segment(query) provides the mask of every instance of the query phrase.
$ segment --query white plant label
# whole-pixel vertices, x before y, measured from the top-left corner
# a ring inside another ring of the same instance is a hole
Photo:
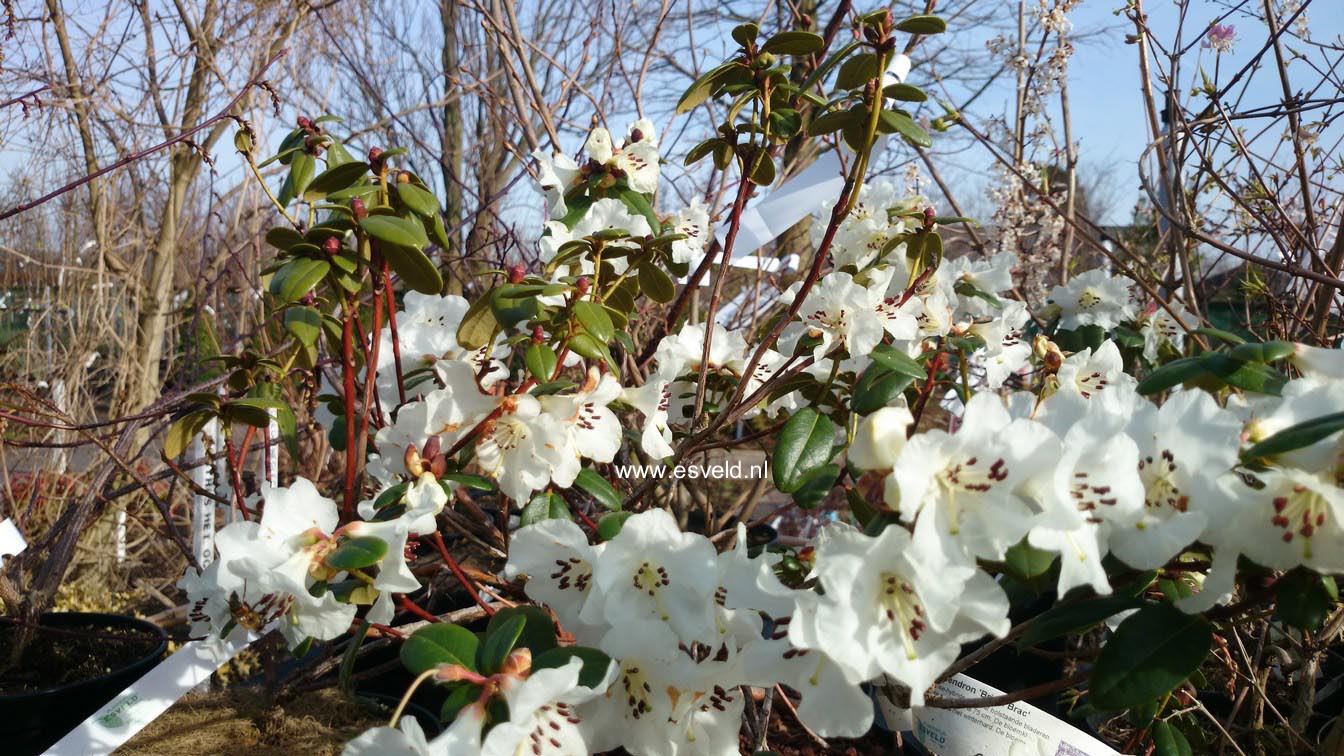
[[[27,542],[11,518],[0,521],[0,566],[6,558],[16,556],[24,551],[27,546]]]
[[[48,756],[102,756],[113,752],[259,637],[254,633],[238,628],[225,640],[213,638],[188,643],[116,696],[75,729],[66,735],[47,751]]]
[[[914,732],[920,743],[939,756],[965,755],[1002,756],[1119,756],[1118,752],[1093,737],[1038,708],[1024,702],[1016,702],[1004,706],[951,709],[924,707],[913,710]],[[1004,692],[965,675],[959,674],[936,686],[937,695],[947,699],[983,698],[1000,695]],[[888,698],[880,694],[876,697],[887,721],[900,721],[900,713]]]

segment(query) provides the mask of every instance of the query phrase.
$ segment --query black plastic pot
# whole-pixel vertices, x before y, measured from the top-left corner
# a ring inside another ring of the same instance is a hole
[[[94,632],[104,628],[136,629],[147,636],[146,645],[153,643],[152,651],[131,662],[100,676],[68,683],[47,689],[0,696],[0,751],[20,755],[41,753],[86,719],[116,695],[159,663],[167,648],[167,635],[158,625],[136,618],[117,615],[72,612],[43,614],[39,621],[43,627],[72,631],[87,630]]]

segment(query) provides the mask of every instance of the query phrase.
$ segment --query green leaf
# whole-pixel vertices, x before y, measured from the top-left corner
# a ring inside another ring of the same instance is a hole
[[[623,502],[621,497],[613,485],[595,471],[589,468],[583,468],[574,481],[579,488],[589,494],[607,509],[613,511],[620,510]]]
[[[200,409],[189,413],[175,420],[169,427],[165,437],[163,454],[169,458],[175,458],[181,455],[190,445],[196,436],[204,427],[214,415],[210,410]]]
[[[621,530],[625,521],[635,513],[623,510],[619,512],[610,512],[603,515],[598,522],[597,532],[601,541],[608,541],[615,537]]]
[[[797,490],[793,492],[794,501],[800,508],[811,509],[821,504],[833,489],[841,471],[840,466],[832,463],[824,465],[814,470],[803,479]]]
[[[314,344],[321,333],[322,325],[322,315],[315,307],[305,306],[289,307],[285,313],[284,322],[287,329],[303,344],[307,346]]]
[[[1327,438],[1344,429],[1344,412],[1339,412],[1299,423],[1276,433],[1253,445],[1243,455],[1243,459],[1248,460],[1275,456],[1291,451],[1309,446]]]
[[[786,493],[792,493],[798,490],[808,476],[830,460],[835,437],[835,426],[829,418],[808,407],[794,414],[785,424],[779,435],[779,439],[772,458],[772,474],[777,490]]]
[[[490,618],[486,630],[486,638],[492,637],[498,629],[515,617],[525,618],[526,623],[514,648],[522,647],[530,649],[534,657],[543,652],[557,647],[557,637],[554,623],[547,611],[538,606],[528,605],[520,605],[499,610]]]
[[[537,315],[539,311],[539,305],[536,298],[537,288],[514,284],[506,284],[492,291],[490,296],[491,308],[495,318],[503,327],[510,328]]]
[[[296,258],[284,264],[272,277],[269,288],[270,293],[276,298],[278,304],[283,305],[296,301],[312,290],[315,285],[325,277],[332,267],[328,261],[309,258]]]
[[[476,635],[467,629],[451,623],[434,623],[419,629],[403,642],[400,651],[401,663],[412,673],[417,675],[441,665],[457,665],[473,671],[477,671],[476,660],[480,641]]]
[[[1180,730],[1169,721],[1159,721],[1152,724],[1151,733],[1155,756],[1192,756],[1192,747]]]
[[[524,362],[530,374],[540,382],[549,381],[554,374],[558,361],[557,355],[549,345],[542,343],[533,343],[527,349],[524,356]]]
[[[520,528],[549,519],[572,519],[568,508],[563,498],[552,492],[542,492],[535,495],[523,509],[520,518]]]
[[[588,300],[582,300],[575,303],[573,307],[575,315],[587,332],[600,342],[610,342],[614,336],[615,330],[613,322],[602,305]]]
[[[775,163],[766,150],[756,150],[747,162],[749,173],[747,177],[752,183],[758,186],[769,186],[774,183],[777,174]]]
[[[906,18],[895,25],[895,29],[905,33],[925,35],[940,34],[946,31],[946,21],[937,16],[929,15],[917,15]]]
[[[734,68],[738,67],[739,63],[725,63],[704,74],[689,87],[679,100],[675,109],[675,114],[680,115],[700,105],[711,97],[717,85],[731,74]]]
[[[294,246],[304,241],[304,237],[296,230],[287,226],[277,226],[268,230],[264,238],[268,244],[282,251],[287,251]]]
[[[821,50],[825,44],[823,38],[817,34],[805,31],[792,30],[781,32],[771,37],[761,46],[761,50],[774,54],[803,55],[809,55]]]
[[[466,473],[456,472],[450,472],[440,476],[441,480],[447,480],[456,482],[465,487],[470,489],[482,491],[491,491],[495,490],[496,486],[493,480],[484,476]]]
[[[1087,600],[1080,603],[1054,606],[1033,619],[1016,642],[1018,649],[1025,649],[1044,641],[1065,635],[1080,632],[1121,612],[1142,607],[1145,602],[1135,597],[1119,595],[1110,595]]]
[[[333,141],[328,145],[326,154],[328,167],[330,168],[356,161],[353,157],[340,141]]]
[[[853,389],[851,406],[854,411],[862,415],[866,415],[892,404],[914,380],[906,371],[896,372],[883,363],[876,361],[868,366],[860,375]],[[921,369],[919,378],[926,377]]]
[[[598,650],[589,647],[571,646],[551,649],[533,658],[532,669],[534,670],[563,667],[574,658],[582,659],[583,665],[578,681],[580,686],[592,688],[601,684],[606,677],[612,661],[610,657]]]
[[[1166,602],[1147,606],[1122,622],[1112,638],[1102,649],[1094,668],[1090,688],[1090,702],[1099,710],[1119,710],[1137,706],[1172,691],[1199,669],[1209,651],[1213,636],[1208,622],[1201,616],[1187,614]]]
[[[1147,375],[1136,387],[1138,393],[1145,396],[1155,394],[1169,389],[1206,374],[1200,357],[1189,357],[1172,361],[1163,365]]]
[[[1228,356],[1233,359],[1253,362],[1264,363],[1274,362],[1292,356],[1296,350],[1294,343],[1283,341],[1270,341],[1262,343],[1246,343],[1236,346],[1227,352]]]
[[[848,59],[841,65],[837,75],[836,86],[842,89],[855,89],[878,77],[882,73],[879,69],[879,61],[876,55],[870,52],[863,52]]]
[[[396,191],[399,199],[411,210],[421,216],[430,217],[437,215],[439,211],[439,204],[437,198],[430,192],[412,183],[396,183]]]
[[[573,336],[569,341],[569,346],[572,351],[587,359],[602,360],[615,368],[615,361],[605,344],[594,339],[589,333],[581,332]]]
[[[292,197],[302,197],[314,176],[316,164],[314,157],[306,152],[299,152],[294,155],[288,179],[288,186]]]
[[[651,230],[656,236],[661,228],[661,224],[648,199],[645,195],[628,188],[623,188],[616,192],[617,196],[627,207],[632,213],[643,216],[647,221]]]
[[[1239,360],[1220,353],[1206,353],[1201,356],[1201,361],[1206,371],[1232,386],[1251,392],[1279,396],[1288,379],[1278,371],[1262,363]]]
[[[480,669],[484,674],[493,674],[498,671],[519,640],[527,623],[527,617],[515,614],[496,624],[493,618],[487,630],[485,640],[478,650],[478,658]]]
[[[345,162],[330,167],[311,181],[301,194],[307,202],[315,202],[325,198],[333,192],[347,188],[354,184],[367,173],[369,166],[362,162]]]
[[[884,97],[901,101],[912,102],[922,102],[927,101],[928,95],[920,88],[904,83],[896,83],[885,86],[883,90]]]
[[[890,345],[880,344],[870,355],[871,359],[894,372],[916,380],[927,378],[927,373],[925,367],[902,351]]]
[[[345,541],[324,558],[324,563],[329,567],[339,570],[361,569],[379,563],[387,553],[388,547],[387,543],[381,539],[371,536],[359,536]]]
[[[1031,579],[1045,574],[1050,568],[1057,556],[1056,552],[1035,548],[1024,539],[1007,550],[1005,557],[1005,567],[1007,572],[1014,577],[1025,582]]]
[[[853,108],[846,110],[840,110],[824,113],[812,119],[807,128],[808,135],[817,136],[831,133],[849,125],[860,121],[864,114],[861,108]]]
[[[909,116],[905,114],[889,110],[882,110],[879,115],[879,130],[885,133],[899,133],[913,143],[921,147],[927,148],[932,146],[932,140],[928,133]]]
[[[436,295],[441,292],[443,285],[442,277],[437,267],[420,248],[387,243],[379,246],[380,252],[400,278],[412,289],[423,294]]]
[[[647,262],[639,265],[638,272],[638,281],[641,291],[655,301],[661,303],[667,303],[672,301],[676,294],[674,282],[668,274],[654,264]]]
[[[1303,630],[1314,631],[1320,627],[1338,604],[1338,591],[1332,578],[1322,576],[1302,566],[1285,574],[1277,583],[1275,616],[1290,626]]]
[[[292,459],[297,460],[299,453],[297,433],[297,420],[293,411],[289,406],[276,409],[274,419],[278,433]]]
[[[489,343],[495,336],[499,328],[499,324],[495,318],[491,306],[492,296],[487,293],[473,302],[464,316],[457,333],[457,341],[463,348],[471,350],[479,349]]]
[[[371,236],[389,244],[418,249],[428,246],[428,239],[421,224],[412,220],[392,215],[371,215],[359,221],[359,226]]]
[[[1227,343],[1235,345],[1245,344],[1246,340],[1237,334],[1224,330],[1211,327],[1204,327],[1193,330],[1192,334],[1207,336],[1219,339]]]
[[[759,26],[754,23],[744,23],[733,28],[731,32],[732,38],[740,45],[745,48],[755,41],[760,31]]]

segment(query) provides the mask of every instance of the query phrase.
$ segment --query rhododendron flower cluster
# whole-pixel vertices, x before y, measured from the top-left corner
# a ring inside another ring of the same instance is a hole
[[[1238,594],[1238,569],[1344,573],[1344,352],[1283,342],[1255,343],[1209,328],[1179,303],[1145,302],[1127,280],[1099,267],[1071,276],[1034,309],[1018,298],[1019,262],[1012,254],[946,256],[938,228],[964,220],[939,216],[928,199],[866,180],[822,207],[813,223],[816,264],[763,307],[760,323],[733,329],[714,318],[648,317],[635,298],[678,309],[674,279],[712,266],[714,210],[700,202],[658,211],[659,157],[655,126],[641,119],[618,140],[602,127],[588,133],[580,160],[536,152],[538,186],[548,214],[535,249],[541,267],[509,266],[481,298],[409,292],[376,334],[377,359],[369,358],[367,488],[352,488],[346,512],[308,480],[262,491],[249,508],[260,516],[219,531],[217,560],[184,578],[199,634],[278,626],[292,646],[338,638],[356,625],[383,631],[403,607],[425,622],[402,640],[402,659],[416,681],[451,690],[443,733],[431,739],[410,718],[356,737],[347,753],[585,753],[615,750],[668,756],[739,753],[739,732],[754,716],[753,688],[796,698],[798,721],[819,736],[860,736],[873,726],[872,692],[885,691],[907,712],[939,703],[932,691],[972,642],[1010,636],[1013,586],[1073,603],[1123,591],[1140,613],[1171,610],[1149,588],[1161,570],[1182,574],[1186,590],[1167,601],[1196,614]],[[675,500],[676,485],[614,475],[620,461],[678,464],[690,453],[760,439],[778,492],[799,510],[842,499],[848,506],[809,539],[756,538],[736,512],[712,525]],[[418,589],[416,544],[429,544],[465,588],[472,585],[443,543],[440,528],[466,510],[495,527],[477,499],[499,512],[498,581],[487,600],[470,591],[488,617],[482,630],[439,621],[405,597]],[[744,202],[770,156],[715,137],[698,153],[740,161]],[[1174,683],[1140,701],[1093,693],[1099,711],[1166,702]],[[874,50],[889,55],[890,18],[878,13],[863,20]],[[889,100],[855,85],[840,97],[863,114]],[[323,418],[349,434],[356,406],[328,401]],[[747,26],[744,59],[761,69],[775,64]],[[880,118],[863,141],[841,134],[851,150],[871,149]],[[893,109],[893,131],[918,138]],[[629,333],[654,332],[644,349]]]

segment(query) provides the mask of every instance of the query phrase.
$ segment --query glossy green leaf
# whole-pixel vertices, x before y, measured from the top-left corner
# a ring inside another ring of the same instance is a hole
[[[584,663],[578,681],[580,686],[594,688],[601,684],[606,677],[612,663],[611,658],[597,649],[578,646],[571,646],[552,649],[534,657],[532,666],[533,670],[562,667],[569,663],[572,658],[579,658]]]
[[[891,345],[881,344],[874,349],[870,356],[873,361],[880,364],[894,372],[917,380],[927,378],[927,372],[925,367],[902,351]]]
[[[412,183],[396,183],[396,191],[399,199],[411,210],[421,216],[429,217],[435,215],[439,212],[439,204],[437,198],[430,192]]]
[[[855,89],[878,77],[882,73],[879,69],[879,61],[876,55],[870,52],[862,52],[846,60],[841,65],[836,80],[837,87],[844,89]]]
[[[284,264],[272,277],[269,290],[280,305],[288,304],[299,299],[312,290],[313,286],[323,279],[330,270],[331,265],[328,261],[309,258],[295,258]]]
[[[514,648],[530,648],[534,657],[543,652],[557,647],[557,636],[554,622],[547,611],[538,606],[528,605],[519,605],[498,610],[489,620],[486,630],[486,637],[490,638],[502,627],[516,617],[525,619],[526,623]]]
[[[575,479],[575,485],[590,495],[606,508],[613,511],[620,510],[623,502],[621,497],[612,484],[595,471],[588,468],[583,468]]]
[[[638,281],[641,291],[656,302],[667,303],[674,299],[676,294],[674,282],[668,274],[652,263],[642,263],[638,269]]]
[[[1182,732],[1171,721],[1159,721],[1154,723],[1151,729],[1151,735],[1154,747],[1154,756],[1192,756],[1193,751],[1190,744]]]
[[[1229,385],[1249,392],[1279,396],[1287,382],[1286,376],[1268,365],[1257,362],[1239,360],[1220,353],[1206,353],[1201,356],[1201,362],[1207,373],[1215,376]]]
[[[498,671],[519,640],[527,623],[527,616],[514,614],[488,628],[484,642],[480,645],[478,653],[478,662],[481,671],[486,674],[493,674]]]
[[[527,349],[524,355],[524,362],[530,374],[538,381],[544,382],[550,380],[554,376],[558,361],[558,357],[552,348],[544,343],[532,343]]]
[[[792,493],[800,488],[807,477],[830,460],[836,433],[835,427],[831,420],[808,406],[797,412],[786,422],[779,435],[772,459],[772,472],[775,485],[778,490],[785,493]]]
[[[359,221],[359,226],[372,237],[391,244],[409,248],[422,249],[428,245],[428,239],[422,225],[417,221],[392,215],[371,215]]]
[[[446,622],[430,624],[419,629],[403,642],[400,651],[401,663],[413,674],[417,675],[441,665],[457,665],[473,671],[477,670],[476,660],[480,642],[475,634],[463,627]]]
[[[928,148],[932,146],[932,140],[928,133],[909,116],[904,114],[889,110],[882,110],[879,116],[879,129],[885,133],[898,133],[920,147]]]
[[[1282,430],[1256,443],[1243,454],[1243,459],[1250,460],[1275,456],[1312,445],[1344,430],[1344,411],[1305,421]]]
[[[859,414],[866,415],[893,404],[915,379],[905,372],[897,372],[883,364],[875,361],[861,373],[853,389],[851,404],[852,409]],[[926,377],[921,370],[920,379]]]
[[[913,34],[928,35],[945,33],[947,27],[945,19],[932,15],[915,15],[898,22],[894,28],[898,31]]]
[[[568,507],[563,498],[556,494],[548,492],[542,492],[535,495],[523,509],[520,516],[520,523],[522,527],[549,519],[572,519]]]
[[[610,512],[605,514],[599,519],[597,531],[600,540],[604,541],[608,541],[615,537],[620,531],[625,521],[635,513],[624,510],[619,512]]]
[[[292,247],[304,241],[304,236],[293,228],[286,226],[277,226],[268,230],[264,238],[268,244],[282,251],[287,251]]]
[[[1228,357],[1233,359],[1253,362],[1266,363],[1282,360],[1295,354],[1296,345],[1290,342],[1282,341],[1270,341],[1262,343],[1244,343],[1236,346],[1227,352]]]
[[[1137,597],[1118,595],[1109,595],[1086,600],[1077,603],[1055,606],[1032,619],[1026,629],[1016,642],[1018,649],[1024,649],[1054,638],[1083,631],[1121,612],[1142,607],[1145,603]]]
[[[170,459],[178,457],[190,446],[192,442],[214,415],[210,410],[201,409],[191,412],[175,420],[169,427],[165,436],[163,454]]]
[[[1022,541],[1009,548],[1005,556],[1005,566],[1007,573],[1020,580],[1025,582],[1045,574],[1050,568],[1057,556],[1056,552],[1034,548],[1024,538]]]
[[[289,186],[292,197],[302,197],[304,193],[312,180],[315,172],[316,162],[313,156],[305,152],[298,152],[290,163]]]
[[[832,463],[824,465],[814,470],[804,478],[798,488],[793,493],[794,502],[801,508],[808,509],[816,507],[824,501],[834,488],[841,471],[840,466]]]
[[[760,48],[765,52],[776,54],[801,55],[809,55],[819,51],[824,47],[824,41],[821,36],[811,32],[795,30],[781,32],[769,38]]]
[[[1197,671],[1209,652],[1212,641],[1211,627],[1202,616],[1187,614],[1167,603],[1149,605],[1126,619],[1101,651],[1094,668],[1089,692],[1092,705],[1101,710],[1120,710],[1136,706],[1170,692]]]
[[[896,83],[885,86],[883,90],[884,96],[891,99],[908,102],[923,102],[928,100],[928,95],[921,89],[912,85],[901,83]]]
[[[315,202],[325,198],[333,192],[345,189],[356,183],[368,172],[369,166],[365,163],[356,161],[341,163],[329,168],[314,178],[302,192],[303,198],[309,202]]]
[[[586,331],[599,341],[608,343],[614,336],[615,328],[611,319],[602,305],[588,300],[582,300],[575,303],[573,307],[575,315]]]
[[[423,294],[435,295],[440,294],[443,286],[442,277],[437,267],[421,249],[387,242],[379,247],[380,252],[399,277],[412,289]]]
[[[1138,383],[1136,389],[1138,393],[1145,396],[1155,394],[1169,389],[1205,374],[1203,363],[1199,357],[1189,357],[1172,361],[1163,365],[1150,373]]]
[[[304,345],[313,345],[321,334],[322,324],[322,315],[315,307],[305,306],[289,307],[285,313],[284,321],[287,330],[291,333]]]
[[[1277,583],[1275,616],[1286,624],[1302,630],[1315,631],[1322,625],[1339,604],[1338,590],[1333,578],[1322,576],[1304,567],[1299,567],[1283,575]]]
[[[387,543],[379,538],[371,536],[359,536],[345,541],[325,557],[324,562],[328,567],[339,570],[361,569],[379,563],[387,553],[388,547]]]
[[[479,349],[491,341],[499,329],[499,324],[494,315],[490,305],[492,298],[488,293],[478,298],[471,304],[458,329],[457,336],[457,341],[463,348],[471,350]]]
[[[737,63],[726,63],[707,72],[693,83],[683,94],[676,105],[675,114],[681,114],[687,112],[708,100],[712,95],[716,87],[731,74]]]

